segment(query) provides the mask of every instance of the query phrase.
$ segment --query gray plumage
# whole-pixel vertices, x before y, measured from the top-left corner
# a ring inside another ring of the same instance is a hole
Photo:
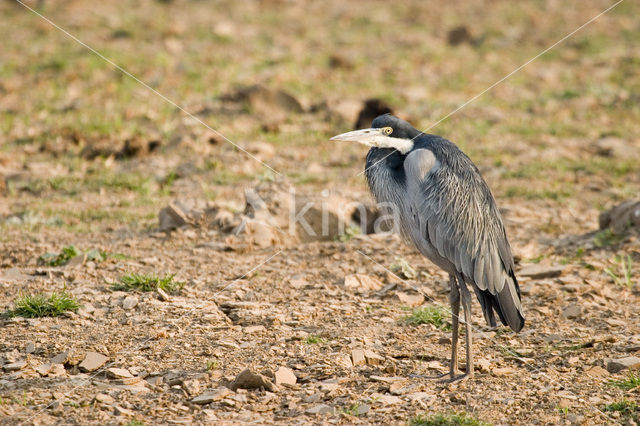
[[[390,115],[376,117],[372,124],[372,128],[336,136],[336,140],[353,140],[372,146],[367,155],[365,174],[370,188],[377,201],[394,206],[398,228],[404,238],[410,242],[424,255],[450,275],[453,334],[451,376],[453,380],[457,362],[458,313],[461,299],[465,312],[466,327],[470,325],[470,298],[467,284],[472,287],[480,303],[487,323],[492,327],[496,325],[494,311],[503,323],[517,332],[524,326],[519,287],[514,271],[514,261],[501,217],[491,192],[475,165],[455,144],[441,137],[421,133],[406,122]],[[467,328],[467,370],[465,376],[473,376],[473,364],[471,354],[471,330]]]

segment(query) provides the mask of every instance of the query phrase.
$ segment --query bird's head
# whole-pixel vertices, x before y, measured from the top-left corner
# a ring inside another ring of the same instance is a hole
[[[406,154],[413,148],[414,144],[413,139],[421,134],[407,122],[389,114],[385,114],[377,117],[373,120],[371,128],[358,130],[345,133],[332,137],[331,140],[357,142],[371,147],[384,148],[394,148],[402,154]]]

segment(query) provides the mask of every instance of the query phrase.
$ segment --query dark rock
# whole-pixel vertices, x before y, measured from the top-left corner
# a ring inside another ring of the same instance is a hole
[[[359,113],[358,117],[355,124],[355,129],[367,128],[371,126],[371,123],[377,116],[389,113],[389,114],[393,114],[393,109],[385,101],[376,98],[372,98],[365,101],[363,106]]]
[[[474,43],[474,39],[471,35],[469,30],[466,26],[462,25],[454,28],[448,31],[447,36],[447,42],[449,45],[456,46],[465,43],[472,44]]]
[[[274,393],[276,389],[273,383],[264,376],[260,374],[252,372],[250,369],[245,369],[234,379],[229,386],[230,389],[234,391],[238,389],[258,389],[263,388]]]

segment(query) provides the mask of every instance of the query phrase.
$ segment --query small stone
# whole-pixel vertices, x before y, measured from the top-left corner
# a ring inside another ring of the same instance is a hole
[[[419,306],[423,304],[425,299],[422,294],[413,294],[401,292],[397,292],[396,295],[401,303],[402,303],[409,307],[415,307]]]
[[[276,389],[273,383],[264,376],[260,374],[252,372],[250,369],[246,369],[239,373],[238,375],[229,386],[231,390],[244,389],[257,389],[264,388],[273,393]]]
[[[30,354],[34,353],[36,348],[34,343],[32,342],[28,342],[25,348],[25,353]]]
[[[14,362],[9,364],[5,364],[2,368],[6,371],[16,371],[20,370],[25,367],[27,363],[24,359],[20,361]]]
[[[370,350],[364,350],[364,355],[366,360],[366,364],[373,365],[379,365],[383,363],[384,363],[384,358],[374,352]]]
[[[373,394],[375,395],[373,396],[378,398],[376,400],[380,402],[384,405],[393,405],[402,402],[402,400],[398,397],[393,395],[379,394]]]
[[[63,365],[58,363],[53,363],[55,364],[52,364],[50,369],[48,372],[47,376],[50,377],[57,377],[62,376],[67,374],[66,370]]]
[[[480,371],[489,372],[491,364],[490,361],[484,358],[480,358],[475,361],[475,365]]]
[[[574,304],[564,307],[562,313],[562,317],[569,319],[573,319],[577,318],[581,315],[582,311],[582,309],[579,305],[575,304]]]
[[[491,372],[496,376],[505,376],[515,374],[516,370],[510,367],[504,367],[500,368],[494,368]]]
[[[175,202],[170,202],[168,206],[160,210],[159,215],[159,227],[160,231],[170,231],[178,228],[185,225],[190,221],[185,210],[182,206]]]
[[[107,370],[107,376],[113,379],[130,378],[134,377],[133,376],[127,369],[119,368],[110,368],[108,369]]]
[[[246,334],[250,334],[262,332],[266,331],[266,328],[262,325],[256,325],[252,326],[244,327],[242,331]]]
[[[103,366],[108,360],[108,357],[99,353],[95,352],[87,352],[83,361],[79,365],[79,369],[84,372],[91,372],[96,370]]]
[[[168,302],[169,300],[170,302],[170,297],[163,289],[158,287],[156,290],[157,293],[160,300]]]
[[[41,364],[41,365],[35,368],[35,371],[42,376],[46,376],[49,372],[52,366],[52,364],[48,363],[44,363],[46,364]]]
[[[108,405],[112,405],[115,401],[114,398],[107,394],[99,393],[101,394],[97,394],[94,398],[94,401],[100,403]]]
[[[367,293],[371,291],[377,291],[381,289],[383,285],[378,279],[367,275],[361,274],[353,274],[345,276],[344,284],[346,288],[354,289],[357,293]]]
[[[371,410],[371,406],[367,404],[360,404],[356,406],[353,414],[357,416],[361,416],[366,414]]]
[[[229,388],[223,387],[218,388],[213,390],[214,391],[209,391],[192,399],[191,402],[197,404],[202,405],[222,400],[233,393]]]
[[[605,369],[599,366],[595,366],[586,370],[585,373],[590,376],[593,377],[599,378],[608,376],[609,374]]]
[[[336,357],[336,365],[337,365],[344,368],[352,368],[353,364],[350,356],[346,354],[341,354]]]
[[[122,308],[126,310],[134,309],[133,308],[138,304],[138,300],[137,297],[131,295],[124,298],[122,302]]]
[[[611,373],[616,373],[623,370],[628,369],[640,369],[640,357],[632,356],[622,358],[610,360],[607,363],[607,370]]]
[[[429,400],[434,398],[436,397],[432,394],[425,392],[418,392],[406,395],[406,397],[413,401],[418,401]]]
[[[116,405],[113,412],[115,416],[123,416],[130,417],[134,416],[134,412],[132,410],[126,409]]]
[[[438,344],[441,344],[448,345],[452,343],[451,338],[446,336],[443,336],[438,339]]]
[[[556,277],[561,275],[565,267],[560,265],[556,266],[548,266],[537,264],[529,265],[522,268],[517,274],[518,276],[529,277],[533,279],[551,278]]]
[[[354,349],[351,356],[352,358],[352,362],[354,366],[363,365],[367,364],[366,363],[365,355],[364,350],[360,349]]]
[[[334,412],[334,408],[328,405],[324,404],[319,404],[304,411],[308,414],[312,415],[316,415],[333,414]]]
[[[297,381],[297,378],[291,369],[281,366],[275,373],[275,382],[277,386],[282,384],[287,385],[295,385]]]
[[[49,359],[51,364],[63,364],[67,361],[68,353],[66,352],[62,352]]]
[[[195,395],[199,393],[201,388],[199,380],[194,378],[195,379],[190,379],[183,381],[182,385],[181,385],[184,390],[190,395]]]

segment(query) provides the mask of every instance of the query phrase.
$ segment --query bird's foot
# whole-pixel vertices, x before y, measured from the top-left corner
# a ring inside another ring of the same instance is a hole
[[[467,380],[471,378],[473,378],[473,373],[470,374],[465,372],[459,375],[455,375],[447,374],[450,376],[446,379],[444,379],[440,380],[440,383],[450,384],[455,383],[459,383]]]
[[[429,380],[439,380],[444,378],[445,377],[450,375],[450,373],[443,373],[433,376],[429,376],[418,374],[412,374],[408,377],[415,378],[417,378]]]

